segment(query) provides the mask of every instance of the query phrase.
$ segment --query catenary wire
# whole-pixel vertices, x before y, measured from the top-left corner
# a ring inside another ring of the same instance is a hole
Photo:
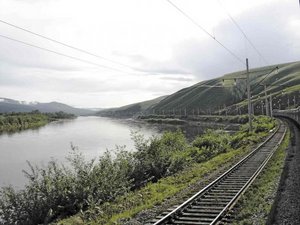
[[[255,86],[253,87],[255,88],[263,83],[263,81],[265,81],[268,76],[274,71],[279,69],[277,65],[276,67],[272,69],[269,73],[265,74],[265,77]]]
[[[40,34],[27,29],[14,24],[8,22],[0,19],[0,22],[7,25],[15,28],[26,32],[39,37],[47,40],[61,45],[72,49],[89,55],[96,57],[103,60],[129,68],[133,70],[137,70],[137,69],[133,67],[117,61],[104,57],[80,48],[65,43],[54,39]]]
[[[236,59],[241,63],[244,65],[245,65],[245,62],[232,51],[228,48],[214,36],[211,34],[198,23],[191,17],[176,5],[170,0],[166,0],[169,4],[175,8],[179,12],[183,15],[191,22],[196,26],[210,37],[215,40],[218,44],[228,52]]]
[[[76,57],[72,56],[49,49],[32,44],[19,40],[3,35],[0,34],[0,37],[5,39],[26,45],[32,47],[55,54],[65,57],[82,62],[89,64],[106,69],[116,71],[121,73],[125,73],[132,74],[132,73],[127,72],[111,67],[96,63],[83,59]]]
[[[268,62],[263,56],[260,52],[255,46],[252,41],[251,41],[243,30],[240,26],[236,21],[226,9],[223,4],[222,4],[220,0],[218,0],[218,2],[223,10],[224,10],[227,15],[242,34],[247,41],[248,41],[251,46],[261,58],[266,64],[270,64]]]
[[[277,65],[275,68],[271,69],[268,70],[270,72],[265,74],[259,74],[262,75],[266,75],[262,80],[253,87],[250,89],[254,89],[257,88],[260,84],[261,86],[261,84],[271,73],[277,69],[278,71],[279,67]],[[243,95],[244,96],[246,94],[247,90],[248,89],[246,89]],[[258,72],[262,72],[267,70],[262,70],[263,71],[255,71]]]

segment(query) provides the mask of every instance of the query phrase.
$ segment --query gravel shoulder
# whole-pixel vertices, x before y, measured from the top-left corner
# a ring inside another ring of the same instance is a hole
[[[272,210],[272,213],[269,218],[268,224],[283,225],[291,225],[300,224],[300,161],[300,129],[290,121],[288,122],[292,135],[291,145],[289,147],[287,156],[285,162],[283,174],[282,174],[277,194],[275,203]]]

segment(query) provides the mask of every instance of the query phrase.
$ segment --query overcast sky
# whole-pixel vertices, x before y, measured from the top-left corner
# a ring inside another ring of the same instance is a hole
[[[0,0],[0,19],[48,37],[123,64],[123,66],[76,51],[17,29],[0,22],[0,34],[12,38],[74,57],[98,64],[97,66],[78,61],[28,46],[0,37],[0,96],[19,100],[44,102],[57,101],[80,107],[113,107],[150,99],[171,93],[200,81],[216,77],[227,73],[245,69],[244,65],[226,51],[204,32],[188,20],[165,0],[6,0]],[[171,0],[179,7],[241,59],[249,58],[250,68],[300,60],[300,9],[298,0]],[[227,15],[226,10],[233,17],[262,55],[265,61],[256,53]],[[101,68],[100,64],[114,69],[116,70]]]

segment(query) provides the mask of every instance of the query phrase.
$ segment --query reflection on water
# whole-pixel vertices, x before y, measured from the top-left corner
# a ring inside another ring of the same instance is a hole
[[[107,150],[114,149],[116,145],[126,145],[126,150],[134,150],[134,144],[131,138],[131,131],[138,131],[148,137],[158,134],[165,130],[174,131],[181,129],[190,140],[204,131],[207,127],[192,125],[179,126],[156,124],[150,124],[129,120],[123,120],[98,117],[79,117],[73,120],[65,120],[53,122],[43,127],[36,129],[25,130],[20,132],[0,135],[0,186],[12,184],[12,185],[22,187],[26,180],[22,173],[22,169],[28,169],[26,162],[27,160],[34,164],[44,165],[52,158],[57,159],[61,162],[64,162],[65,158],[71,150],[71,143],[75,146],[89,159],[93,158],[102,154]]]
[[[131,123],[130,121],[112,120],[107,118],[93,117],[80,117],[73,120],[67,120],[54,122],[38,129],[31,129],[11,134],[2,134],[0,137],[0,186],[11,184],[17,186],[24,186],[25,179],[22,173],[22,169],[27,168],[26,160],[36,164],[46,164],[52,157],[63,162],[70,151],[71,142],[74,146],[78,146],[79,150],[88,158],[92,158],[101,155],[107,149],[114,149],[116,145],[126,145],[129,151],[134,148],[130,135],[131,130],[139,131],[148,137],[158,133],[157,129],[141,124]]]

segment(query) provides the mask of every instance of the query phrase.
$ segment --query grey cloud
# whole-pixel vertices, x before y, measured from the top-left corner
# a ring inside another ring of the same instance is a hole
[[[3,54],[0,54],[0,67],[4,64],[8,64],[12,67],[25,68],[29,68],[34,69],[34,68],[47,70],[60,71],[76,71],[83,70],[74,63],[77,62],[70,59],[65,62],[66,58],[62,56],[55,55],[52,53],[47,52],[15,42],[9,40],[2,37],[0,37],[0,50]],[[8,37],[12,37],[22,40],[27,38],[20,36],[20,34],[12,32],[10,30],[6,32]],[[39,43],[37,44],[32,41],[25,41],[26,42],[31,43],[42,47],[47,43]],[[48,47],[45,48],[51,48],[48,42]]]
[[[166,80],[175,81],[179,81],[190,82],[194,80],[194,78],[185,77],[171,76],[165,76],[167,77],[163,77],[159,79]]]
[[[182,68],[177,64],[172,61],[157,61],[144,57],[145,56],[135,54],[133,55],[124,54],[115,52],[114,54],[116,55],[125,57],[130,59],[133,63],[137,64],[138,65],[134,67],[139,71],[147,73],[149,75],[159,75],[163,74],[168,75],[174,75],[178,74],[179,75],[186,74],[190,74],[186,69]]]
[[[200,79],[208,79],[219,76],[223,74],[245,69],[243,62],[247,56],[249,59],[250,67],[258,67],[266,65],[250,45],[248,42],[245,46],[245,39],[241,33],[229,19],[228,19],[215,28],[215,32],[216,38],[220,41],[236,55],[241,59],[242,63],[237,60],[212,39],[207,39],[203,41],[196,39],[185,40],[174,47],[173,57],[169,60],[163,62],[150,60],[140,55],[127,55],[132,61],[138,63],[139,67],[143,71],[156,74],[182,74],[194,74]],[[244,13],[235,19],[251,41],[264,57],[270,65],[280,63],[295,61],[299,60],[300,47],[297,44],[297,32],[287,29],[287,22],[289,17],[299,18],[299,7],[286,1],[265,5]],[[289,12],[288,16],[285,12]]]
[[[291,31],[287,30],[287,17],[295,16],[299,16],[299,8],[293,9],[293,5],[283,2],[276,4],[267,6],[270,7],[266,10],[265,6],[246,13],[235,19],[244,30],[248,37],[265,58],[268,60],[269,64],[274,64],[299,60],[300,49],[289,47],[296,35],[295,31]],[[214,40],[210,39],[204,42],[194,40],[188,40],[177,46],[175,52],[173,60],[184,68],[190,68],[192,73],[203,79],[207,79],[215,77],[222,74],[239,70],[244,70],[245,67],[217,44]],[[242,59],[249,58],[251,67],[258,67],[263,65],[256,52],[247,43],[247,50],[245,50],[244,43],[245,41],[239,30],[228,20],[219,26],[216,30],[216,38],[222,42]],[[289,11],[289,16],[284,13]]]

